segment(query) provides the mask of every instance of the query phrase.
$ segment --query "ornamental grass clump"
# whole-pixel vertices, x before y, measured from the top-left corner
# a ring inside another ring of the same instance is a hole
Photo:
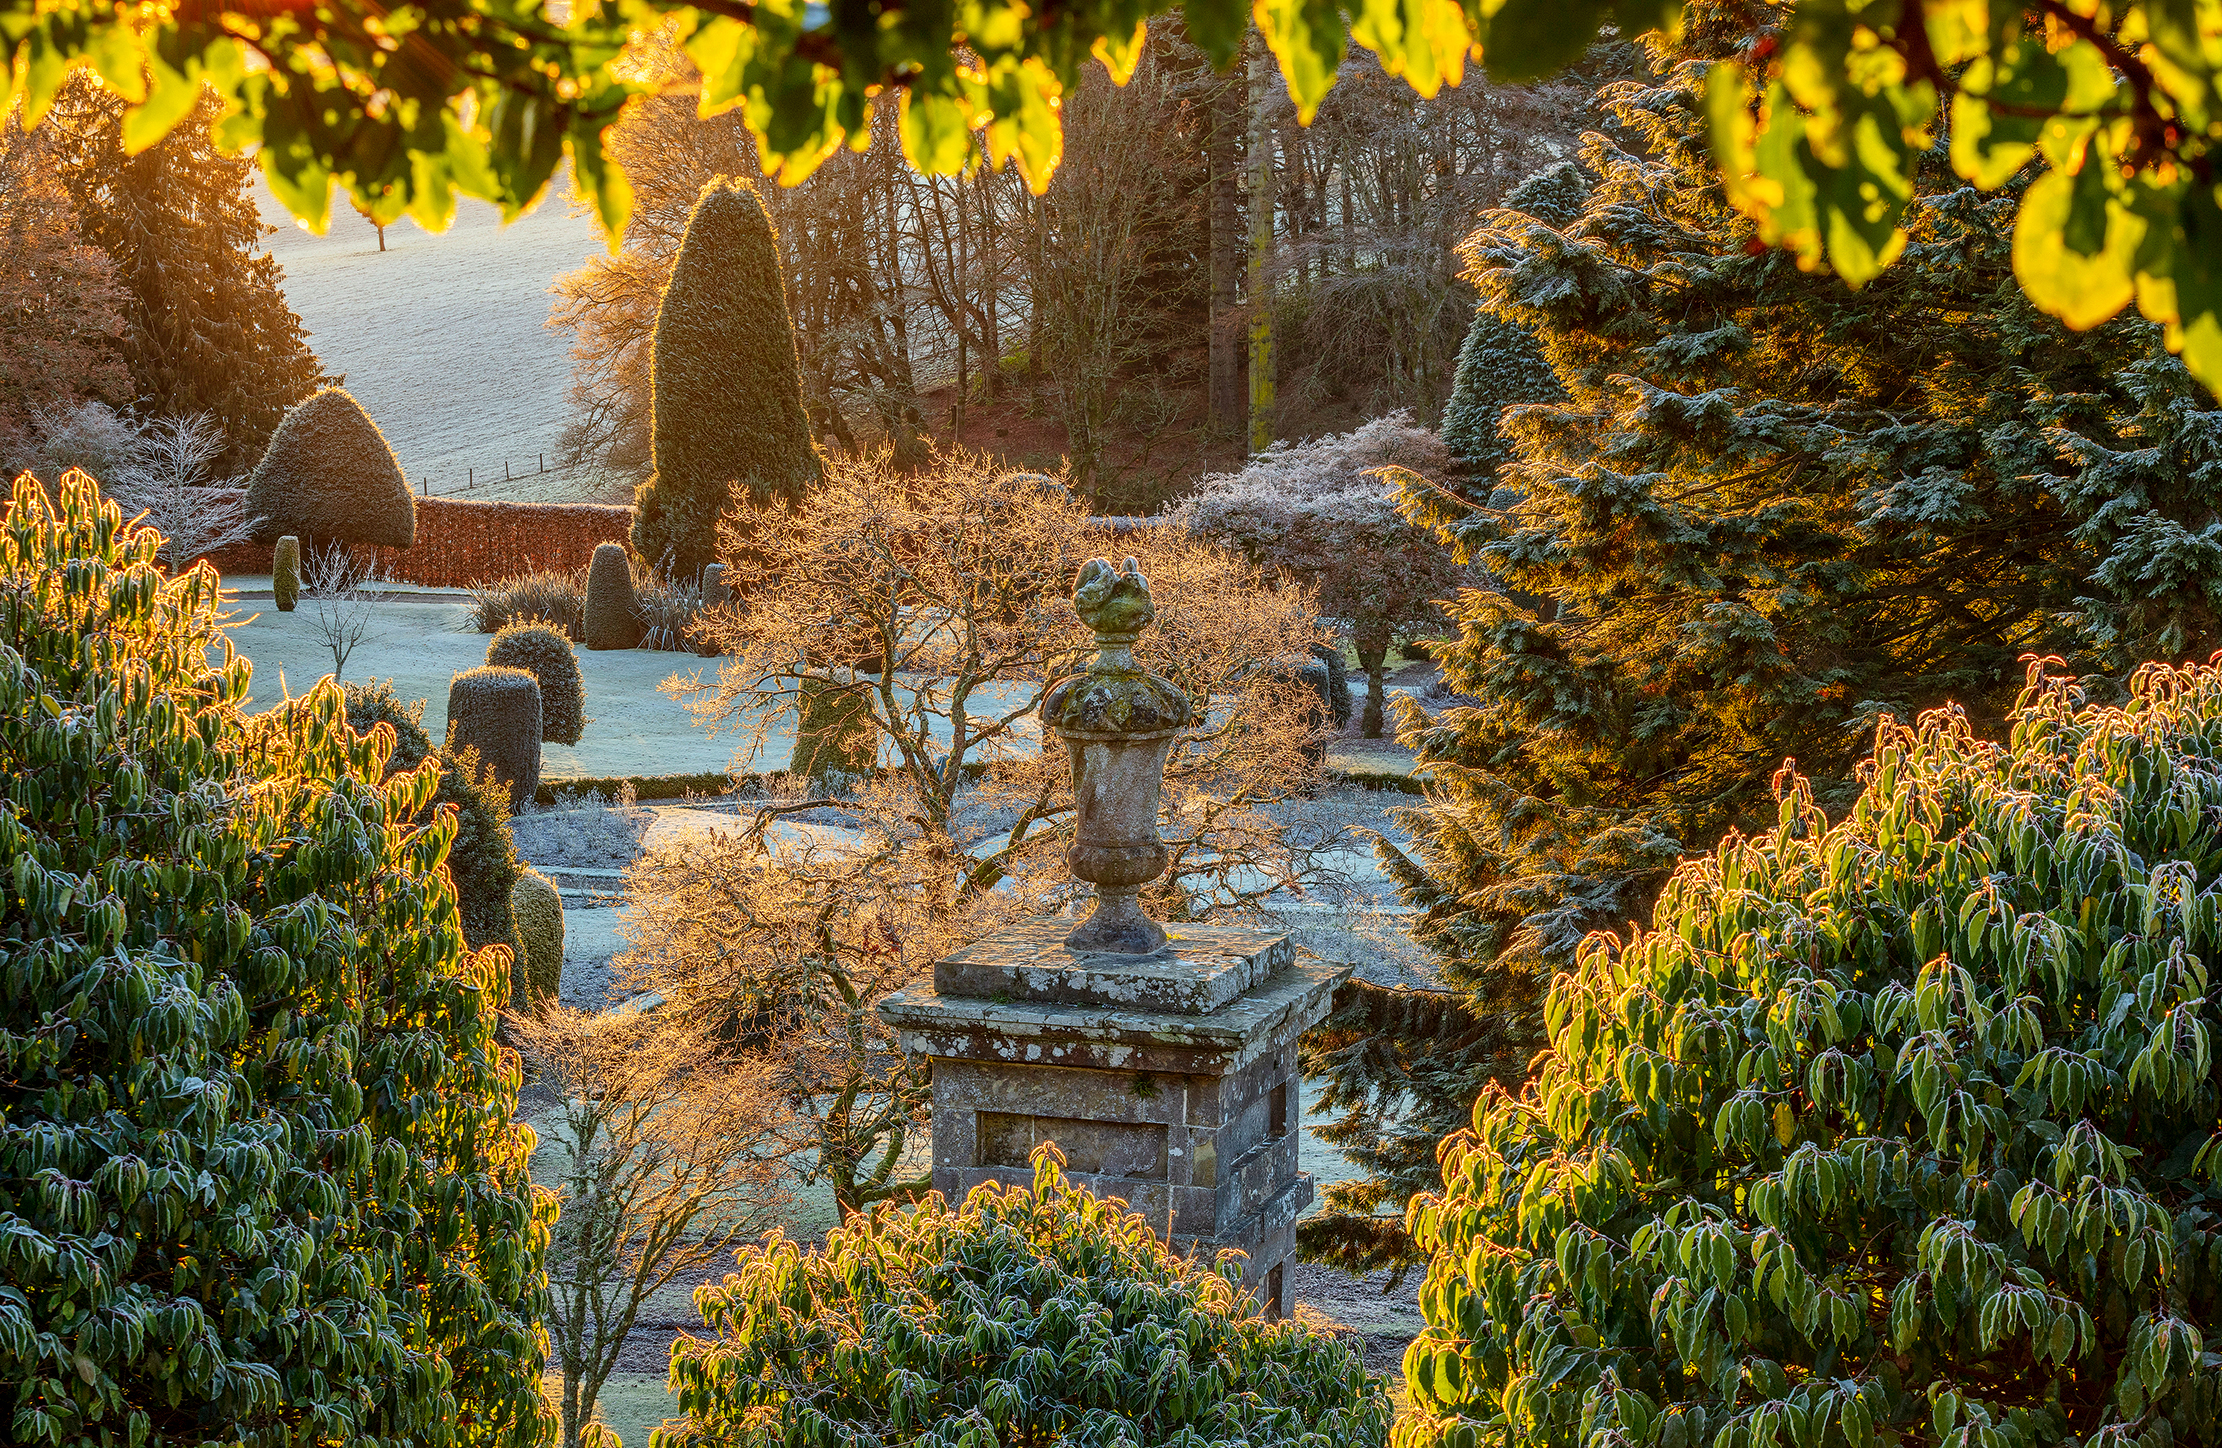
[[[2145,667],[2120,706],[2097,706],[2036,664],[2002,746],[1977,740],[1956,708],[1882,727],[1849,816],[1832,828],[1801,777],[1778,775],[1776,828],[1681,864],[1663,889],[1652,928],[1590,936],[1546,999],[1550,1051],[1521,1097],[1490,1090],[1441,1154],[1443,1192],[1414,1199],[1407,1225],[1433,1261],[1420,1299],[1428,1324],[1404,1362],[1417,1412],[1398,1427],[1398,1445],[1924,1445],[1941,1448],[2222,1442],[2222,1369],[2203,1334],[2222,1317],[2222,1117],[2208,961],[2222,948],[2222,667]]]
[[[584,642],[584,613],[586,593],[586,568],[568,570],[546,569],[531,571],[471,585],[467,616],[472,631],[491,634],[518,622],[542,622],[559,629],[574,642]]]
[[[686,1418],[658,1431],[662,1448],[701,1448],[738,1442],[781,1448],[827,1443],[1063,1445],[1206,1448],[1376,1448],[1386,1440],[1393,1409],[1384,1384],[1366,1373],[1352,1348],[1301,1322],[1266,1321],[1232,1283],[1233,1260],[1215,1272],[1172,1255],[1138,1214],[1065,1182],[1054,1146],[1036,1149],[1033,1187],[980,1186],[955,1208],[935,1194],[916,1207],[879,1207],[832,1230],[823,1249],[806,1250],[778,1236],[740,1253],[740,1273],[694,1294],[711,1338],[679,1337],[672,1347],[671,1382]]]
[[[28,475],[17,482],[0,536],[0,850],[8,872],[0,939],[0,1399],[10,1444],[458,1442],[544,1442],[544,1257],[554,1204],[527,1174],[531,1132],[515,1123],[518,1079],[493,1038],[510,966],[503,950],[466,951],[444,862],[454,830],[443,816],[419,822],[438,782],[432,769],[382,777],[394,735],[351,733],[340,688],[329,680],[260,714],[245,712],[251,666],[227,646],[217,574],[206,566],[165,577],[153,531],[132,532],[83,472],[68,473],[52,505]]]

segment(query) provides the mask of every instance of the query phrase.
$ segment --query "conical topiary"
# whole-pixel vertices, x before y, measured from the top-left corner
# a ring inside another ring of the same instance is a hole
[[[722,178],[706,186],[696,204],[659,309],[651,355],[653,475],[637,489],[632,537],[636,550],[653,565],[668,561],[673,577],[692,578],[715,559],[716,523],[731,502],[743,497],[758,504],[798,501],[822,474],[802,404],[795,342],[784,289],[784,270],[772,223],[753,187],[743,180]]]
[[[640,633],[630,562],[623,544],[604,543],[597,545],[590,564],[584,610],[584,631],[586,647],[593,650],[626,649],[636,646]]]
[[[565,925],[561,896],[552,881],[528,867],[519,873],[512,894],[512,908],[522,949],[510,1003],[513,1009],[532,1009],[559,996],[565,944]]]
[[[291,612],[295,609],[300,583],[300,550],[298,537],[287,535],[279,538],[273,548],[273,590],[276,607],[280,612]]]
[[[812,672],[799,681],[795,740],[789,766],[791,773],[806,776],[823,787],[871,772],[877,762],[878,730],[868,703],[856,690],[857,672],[845,668]]]
[[[359,543],[406,549],[414,540],[414,503],[406,480],[380,430],[350,394],[338,388],[326,388],[303,401],[285,416],[249,481],[245,501],[245,514],[258,520],[255,537],[262,542],[293,534],[311,549],[333,542]]]
[[[541,689],[541,740],[575,746],[583,731],[583,684],[571,642],[561,630],[540,621],[524,621],[504,626],[492,639],[486,657],[487,664],[522,669],[533,674]]]
[[[499,783],[509,788],[511,813],[516,813],[532,802],[539,780],[542,734],[542,706],[539,686],[531,672],[517,668],[486,666],[456,674],[451,681],[445,750],[452,755],[473,747]]]

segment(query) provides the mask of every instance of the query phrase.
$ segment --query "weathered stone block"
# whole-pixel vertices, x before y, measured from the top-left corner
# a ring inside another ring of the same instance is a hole
[[[1053,1140],[1066,1156],[1068,1176],[1100,1195],[1122,1198],[1177,1249],[1210,1259],[1227,1247],[1247,1253],[1244,1284],[1285,1311],[1296,1216],[1313,1200],[1312,1180],[1298,1169],[1297,1039],[1324,1015],[1348,968],[1298,956],[1285,936],[1241,927],[1175,927],[1164,952],[1148,957],[1114,957],[1071,950],[1062,921],[1036,921],[989,938],[936,964],[933,987],[897,993],[879,1007],[907,1050],[933,1058],[934,1185],[953,1201],[983,1182],[1025,1183],[1034,1147]]]

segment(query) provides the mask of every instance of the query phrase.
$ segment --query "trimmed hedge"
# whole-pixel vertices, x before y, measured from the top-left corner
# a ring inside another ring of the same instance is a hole
[[[541,761],[543,707],[539,683],[528,670],[488,665],[456,674],[452,677],[447,712],[446,750],[459,757],[464,750],[474,750],[509,796],[511,814],[536,795]]]
[[[256,538],[266,541],[293,534],[309,549],[340,541],[407,550],[415,540],[415,501],[391,450],[379,429],[350,394],[339,388],[325,388],[295,406],[280,423],[246,487],[245,513],[258,521]]]
[[[590,650],[630,649],[639,642],[640,630],[631,564],[624,546],[606,542],[596,547],[589,569],[584,610],[584,641]]]
[[[694,207],[659,308],[651,355],[653,475],[636,490],[632,542],[643,560],[692,581],[716,556],[718,518],[737,500],[736,487],[752,504],[797,503],[822,475],[803,406],[795,340],[785,295],[784,267],[770,217],[753,187],[743,179],[719,178],[705,186]]]
[[[512,1000],[513,1009],[531,1010],[559,997],[565,944],[564,911],[559,891],[548,878],[528,867],[520,871],[513,889],[512,908],[522,949]]]
[[[2221,1006],[2206,965],[2222,954],[2222,668],[2146,666],[2119,707],[2090,705],[2076,683],[2036,664],[2001,745],[1977,739],[1957,707],[1881,727],[1851,812],[1833,824],[1787,765],[1777,777],[1775,824],[1680,864],[1661,892],[1651,927],[1589,936],[1543,1006],[1551,1048],[1518,1099],[1492,1089],[1440,1151],[1442,1193],[1415,1196],[1406,1222],[1432,1261],[1420,1299],[1428,1326],[1404,1358],[1415,1410],[1398,1428],[1400,1447],[1815,1444],[2006,1448],[2222,1442],[2222,1371],[2209,1336],[2222,1316]]]
[[[350,732],[341,691],[330,681],[250,718],[248,660],[224,658],[218,578],[206,570],[165,577],[152,529],[124,535],[122,514],[74,469],[60,480],[58,509],[28,477],[15,486],[0,544],[0,852],[11,873],[0,925],[0,1086],[0,1392],[11,1444],[451,1443],[461,1422],[484,1445],[547,1441],[544,1247],[555,1212],[532,1184],[514,1077],[493,1037],[510,964],[495,950],[466,955],[439,830],[419,827],[437,782],[431,772],[381,784],[381,750]]]
[[[502,628],[491,641],[485,661],[490,665],[522,669],[532,674],[540,686],[542,740],[575,746],[584,730],[584,688],[572,644],[563,632],[545,623],[520,622]]]
[[[291,612],[295,609],[300,587],[300,550],[299,539],[291,534],[278,538],[273,548],[272,567],[274,601],[279,612]]]
[[[486,581],[543,569],[561,572],[584,569],[597,543],[628,539],[633,510],[628,506],[528,503],[423,496],[415,501],[416,539],[407,550],[379,549],[376,562],[395,581],[445,588],[474,588]],[[268,541],[231,546],[208,556],[220,573],[269,573],[273,564]]]
[[[431,804],[416,817],[422,824],[441,806],[454,806],[458,831],[445,862],[457,895],[465,943],[474,949],[500,943],[521,959],[521,948],[510,903],[519,866],[508,824],[511,812],[504,792],[473,751],[456,757],[434,750],[421,722],[425,700],[402,701],[387,680],[375,680],[367,685],[345,685],[345,704],[351,729],[366,735],[381,720],[393,728],[397,741],[385,777],[414,768],[430,755],[440,763],[439,783]]]
[[[763,1448],[814,1448],[821,1444],[1050,1444],[1198,1448],[1382,1448],[1395,1413],[1386,1383],[1366,1372],[1354,1348],[1302,1321],[1266,1321],[1230,1279],[1238,1264],[1214,1270],[1173,1255],[1141,1216],[1065,1181],[1055,1146],[1036,1148],[1032,1187],[981,1185],[955,1206],[932,1194],[915,1207],[876,1206],[831,1230],[822,1249],[806,1249],[777,1235],[738,1254],[738,1272],[695,1293],[709,1335],[673,1342],[669,1380],[685,1418],[658,1430],[663,1448],[705,1448],[745,1442]]]

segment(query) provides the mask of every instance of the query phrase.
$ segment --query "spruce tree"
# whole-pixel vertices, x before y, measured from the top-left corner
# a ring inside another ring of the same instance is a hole
[[[1704,150],[1703,64],[1749,42],[1746,20],[1696,5],[1679,51],[1657,50],[1660,81],[1612,86],[1605,94],[1639,150],[1593,135],[1584,156],[1595,182],[1581,216],[1562,230],[1523,213],[1497,213],[1467,244],[1471,276],[1489,309],[1531,331],[1567,399],[1509,420],[1508,501],[1461,524],[1461,544],[1503,587],[1462,594],[1444,673],[1472,703],[1432,717],[1407,704],[1402,731],[1428,767],[1436,797],[1409,817],[1416,847],[1380,851],[1454,995],[1431,1000],[1413,1040],[1385,1029],[1413,1005],[1359,989],[1307,1049],[1343,1118],[1332,1131],[1375,1175],[1327,1194],[1345,1215],[1307,1227],[1311,1250],[1363,1261],[1404,1250],[1390,1214],[1433,1176],[1435,1141],[1463,1121],[1488,1080],[1517,1085],[1542,1042],[1539,993],[1586,933],[1643,917],[1675,860],[1772,815],[1769,779],[1791,757],[1825,809],[1843,810],[1856,793],[1855,761],[1878,722],[1956,700],[1983,732],[1997,732],[2030,653],[2063,655],[2097,693],[2145,654],[2201,658],[2217,645],[2222,583],[2222,419],[2145,323],[2128,319],[2077,335],[2033,310],[2013,283],[2010,248],[2016,196],[1966,190],[1931,153],[1900,262],[1860,292],[1762,247],[1724,198]]]
[[[61,178],[74,203],[84,239],[104,251],[113,263],[124,311],[123,355],[141,409],[162,417],[212,413],[229,443],[218,469],[235,474],[252,468],[287,409],[328,381],[284,295],[282,267],[262,246],[274,229],[262,220],[250,188],[252,161],[219,153],[211,129],[222,113],[213,94],[203,94],[194,111],[161,141],[136,155],[126,155],[121,123],[124,101],[85,72],[65,82],[45,123],[56,128],[55,153]]]
[[[632,538],[637,553],[681,577],[692,577],[716,558],[716,525],[737,496],[756,506],[797,502],[821,474],[802,404],[799,369],[778,243],[762,201],[746,181],[721,178],[705,186],[692,214],[661,303],[652,343],[652,440],[655,471],[637,490]]]

